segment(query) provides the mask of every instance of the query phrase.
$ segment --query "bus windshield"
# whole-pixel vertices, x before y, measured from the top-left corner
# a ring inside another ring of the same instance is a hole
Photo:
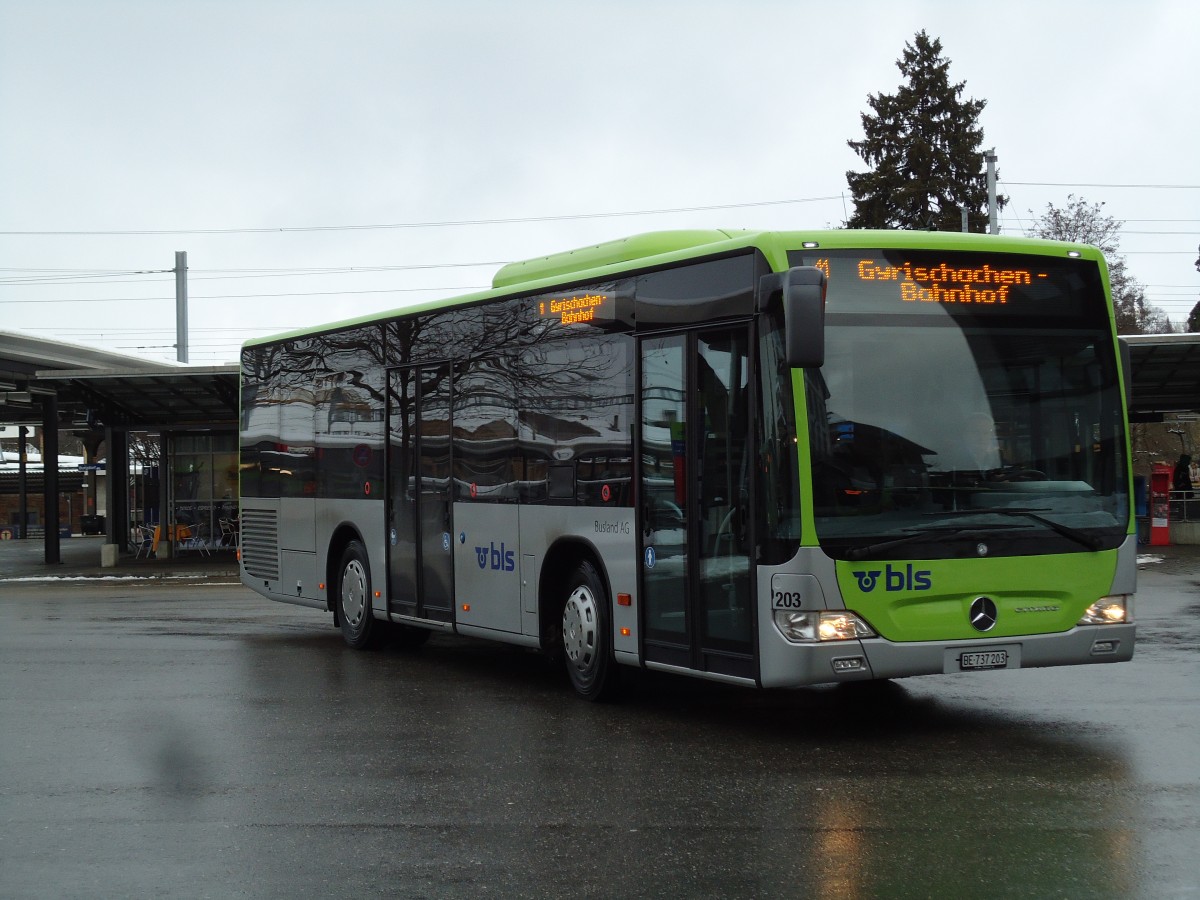
[[[896,250],[859,250],[795,254],[792,263],[821,266],[829,277],[825,367],[805,373],[815,527],[822,546],[835,558],[936,558],[1057,553],[1114,548],[1124,540],[1128,524],[1128,485],[1124,477],[1126,445],[1117,366],[1106,298],[1097,264],[1086,260],[1027,255]]]

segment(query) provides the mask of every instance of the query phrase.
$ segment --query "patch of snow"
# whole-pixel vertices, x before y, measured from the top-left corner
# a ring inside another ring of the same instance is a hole
[[[193,575],[179,574],[145,576],[136,575],[112,576],[28,576],[4,578],[0,578],[0,583],[59,582],[111,582],[164,580],[193,578]]]

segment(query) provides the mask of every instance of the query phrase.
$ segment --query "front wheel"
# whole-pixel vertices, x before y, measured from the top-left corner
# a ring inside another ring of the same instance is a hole
[[[339,574],[336,589],[335,600],[338,605],[338,617],[344,640],[351,647],[357,649],[368,649],[378,646],[384,630],[383,625],[373,617],[371,609],[371,585],[370,568],[365,548],[360,541],[351,541],[344,550],[338,570]]]
[[[616,692],[618,685],[618,673],[612,657],[608,593],[601,578],[592,564],[584,560],[566,581],[566,596],[562,619],[562,641],[566,668],[573,686],[578,694],[587,700],[596,701],[610,699]]]

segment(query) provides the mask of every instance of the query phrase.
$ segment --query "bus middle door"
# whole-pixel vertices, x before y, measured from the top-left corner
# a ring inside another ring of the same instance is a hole
[[[399,614],[438,621],[451,621],[453,589],[451,498],[451,371],[449,362],[390,370],[388,377],[388,567],[389,609]]]

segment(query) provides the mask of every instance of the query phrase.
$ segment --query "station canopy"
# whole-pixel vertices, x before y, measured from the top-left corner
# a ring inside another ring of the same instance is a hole
[[[59,426],[68,429],[109,427],[127,430],[236,429],[238,412],[238,366],[190,366],[160,362],[22,334],[0,331],[0,425],[43,425],[43,397],[56,396]]]
[[[1173,415],[1200,413],[1200,334],[1170,334],[1166,335],[1136,335],[1123,337],[1130,349],[1132,380],[1132,403],[1129,418],[1134,421],[1160,421]]]
[[[38,373],[38,384],[56,387],[62,404],[64,399],[71,406],[77,421],[89,422],[132,430],[167,430],[236,429],[238,413],[238,366],[166,368],[154,365],[108,369],[78,369]]]

